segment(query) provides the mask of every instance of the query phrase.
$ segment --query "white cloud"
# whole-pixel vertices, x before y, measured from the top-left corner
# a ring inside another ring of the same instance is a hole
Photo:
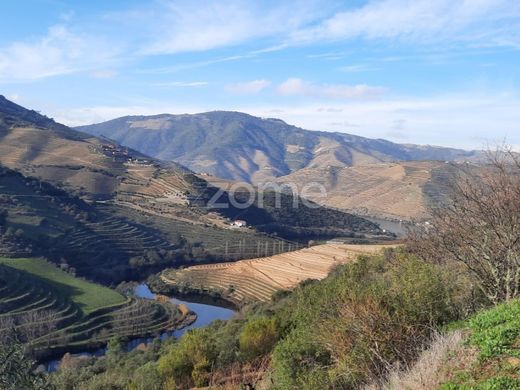
[[[98,71],[94,71],[89,75],[93,78],[98,79],[109,79],[115,77],[117,74],[117,72],[113,70],[96,70]]]
[[[520,47],[520,34],[518,17],[520,16],[520,2],[513,0],[467,0],[463,1],[443,0],[373,0],[359,8],[338,12],[333,16],[311,27],[301,29],[292,34],[292,42],[299,43],[329,40],[342,40],[360,37],[368,39],[395,39],[414,42],[423,42],[445,40],[458,40],[473,45],[511,46]]]
[[[111,60],[112,56],[116,54],[114,49],[109,50],[102,42],[75,34],[64,25],[57,25],[49,28],[47,35],[37,40],[22,42],[15,42],[0,49],[0,82],[8,82],[38,79],[58,75],[94,69]]]
[[[326,110],[318,103],[291,105],[277,105],[278,109],[283,110],[276,115],[288,123],[296,125],[305,129],[351,133],[372,138],[389,139],[396,142],[408,142],[413,143],[460,147],[469,149],[486,147],[486,143],[492,144],[506,140],[508,144],[520,145],[520,112],[515,108],[520,106],[519,96],[489,92],[472,92],[467,94],[433,96],[427,97],[406,97],[387,99],[359,101],[333,104]],[[257,116],[267,116],[273,106],[263,107],[235,107],[240,111],[245,111]],[[357,128],[352,128],[351,124],[355,124]]]
[[[21,97],[20,95],[16,93],[12,93],[7,95],[7,99],[8,99],[14,102],[19,102],[21,101]]]
[[[233,93],[240,94],[253,94],[258,93],[271,85],[271,83],[269,80],[261,79],[246,82],[231,84],[225,87],[227,90]]]
[[[211,59],[202,61],[192,62],[183,63],[171,66],[157,68],[147,69],[140,70],[139,72],[145,74],[160,74],[173,73],[184,70],[188,70],[197,68],[204,67],[219,63],[237,61],[254,57],[254,54],[249,53],[244,55],[236,55]]]
[[[81,24],[73,14],[62,16],[62,24],[50,27],[45,36],[17,41],[0,48],[0,83],[40,79],[46,77],[83,71],[93,72],[91,77],[111,77],[106,69],[113,69],[128,60],[154,55],[210,50],[254,42],[243,54],[223,53],[215,59],[198,58],[192,62],[165,66],[155,72],[163,73],[211,65],[217,63],[252,58],[296,45],[348,40],[358,38],[397,41],[425,44],[443,42],[446,50],[462,42],[469,48],[496,46],[520,48],[520,0],[467,0],[463,1],[441,0],[370,0],[365,5],[339,11],[340,5],[333,1],[301,0],[293,2],[274,2],[266,3],[242,0],[218,1],[161,0],[124,12],[103,15],[104,28],[93,22],[88,25]],[[342,60],[347,53],[341,51],[308,56],[330,60]],[[349,65],[342,69],[348,73],[370,70],[360,65]],[[106,37],[99,37],[100,31],[106,32]],[[69,26],[74,19],[74,30]]]
[[[235,45],[254,39],[283,36],[303,26],[310,21],[315,20],[320,16],[319,8],[316,1],[297,1],[289,3],[280,2],[267,5],[255,2],[241,0],[192,2],[186,0],[161,2],[159,8],[151,9],[146,12],[140,9],[126,14],[126,18],[130,18],[150,30],[148,42],[139,50],[144,54],[167,54],[192,51],[201,51]],[[262,49],[258,52],[278,50],[286,46],[281,43],[266,49]]]
[[[357,64],[355,65],[350,65],[339,67],[338,70],[349,73],[367,72],[370,71],[378,70],[379,68],[370,65],[364,64]]]
[[[187,82],[177,81],[170,81],[172,82],[167,82],[153,83],[152,86],[161,87],[200,87],[208,85],[208,82],[204,81]]]
[[[278,93],[282,95],[291,96],[300,96],[324,98],[337,99],[363,99],[376,97],[380,95],[384,92],[384,88],[370,86],[363,84],[354,85],[340,84],[314,84],[298,78],[290,78],[278,86]]]

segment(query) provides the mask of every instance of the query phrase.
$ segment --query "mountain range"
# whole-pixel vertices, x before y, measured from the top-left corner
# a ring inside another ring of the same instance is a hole
[[[306,130],[290,125],[279,119],[261,118],[238,112],[214,111],[200,114],[137,116],[127,116],[97,124],[78,127],[78,130],[98,136],[105,136],[129,147],[134,148],[145,154],[164,160],[175,161],[199,173],[207,173],[226,179],[256,183],[262,183],[308,168],[347,167],[387,162],[435,160],[444,161],[474,161],[482,157],[482,152],[441,147],[406,144],[398,144],[380,139],[372,139],[349,134]]]

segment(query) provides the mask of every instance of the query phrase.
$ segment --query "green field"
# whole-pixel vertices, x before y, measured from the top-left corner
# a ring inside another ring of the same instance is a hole
[[[21,259],[0,258],[0,263],[29,273],[39,278],[43,281],[49,284],[62,296],[68,298],[77,304],[82,310],[86,314],[103,307],[107,307],[125,302],[127,298],[115,291],[106,287],[77,278],[61,270],[55,266],[42,259],[33,258]]]

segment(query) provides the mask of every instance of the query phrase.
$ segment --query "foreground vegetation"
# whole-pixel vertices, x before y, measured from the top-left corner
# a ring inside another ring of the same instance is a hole
[[[238,317],[226,322],[216,322],[208,327],[191,331],[178,341],[154,342],[145,349],[122,354],[118,342],[112,342],[107,358],[68,361],[50,379],[57,389],[182,389],[194,386],[209,386],[213,388],[238,388],[248,383],[259,388],[294,389],[342,389],[365,387],[369,389],[440,389],[445,390],[494,389],[503,390],[520,389],[520,299],[489,309],[490,302],[479,292],[469,276],[455,267],[448,270],[436,265],[426,264],[409,253],[394,249],[381,256],[360,258],[357,263],[339,267],[325,281],[304,283],[286,296],[276,295],[271,303],[248,306]],[[412,367],[406,371],[400,371],[398,367]]]
[[[410,254],[400,251],[389,251],[384,255],[360,258],[358,262],[337,268],[332,275],[320,282],[303,283],[291,293],[277,294],[271,303],[248,306],[238,317],[226,322],[217,322],[209,327],[190,331],[176,343],[169,342],[159,347],[159,353],[137,352],[102,362],[77,362],[82,367],[77,375],[67,369],[60,370],[52,379],[58,387],[83,389],[108,388],[168,389],[210,385],[216,386],[249,383],[282,389],[350,388],[366,384],[385,374],[389,367],[397,363],[406,364],[412,362],[431,338],[434,330],[448,323],[462,319],[476,307],[484,306],[486,302],[473,287],[469,279],[457,269],[446,271],[444,267],[425,263]],[[149,359],[145,365],[148,375],[138,372],[128,372],[126,368],[145,358]]]
[[[470,319],[464,325],[464,329],[468,331],[467,343],[462,347],[461,355],[472,356],[471,351],[476,351],[474,360],[463,360],[456,362],[450,380],[442,386],[442,390],[487,389],[520,389],[520,300],[514,300],[478,314]]]
[[[245,308],[237,318],[188,333],[177,342],[158,346],[158,354],[134,353],[100,363],[87,362],[74,372],[64,369],[51,378],[58,388],[181,389],[199,386],[234,388],[251,385],[257,388],[293,389],[346,389],[355,388],[394,389],[519,389],[520,279],[519,211],[520,206],[520,161],[506,152],[507,162],[496,157],[479,178],[470,173],[463,176],[455,187],[450,207],[435,214],[432,224],[412,236],[404,248],[387,250],[383,255],[359,258],[357,262],[338,267],[322,282],[309,281],[301,283],[293,292],[277,292],[270,303],[255,304]],[[141,359],[145,359],[146,374],[127,371]]]

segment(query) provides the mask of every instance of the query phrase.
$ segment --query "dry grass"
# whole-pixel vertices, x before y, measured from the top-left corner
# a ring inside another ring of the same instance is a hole
[[[476,361],[476,354],[462,345],[465,338],[463,331],[458,330],[445,335],[437,334],[432,341],[427,350],[423,352],[413,366],[406,370],[395,369],[390,372],[386,383],[378,384],[372,384],[366,387],[365,390],[430,390],[437,389],[443,384],[450,380],[451,367],[455,364],[460,367],[461,365],[468,366],[472,364]]]
[[[271,388],[268,372],[269,372],[270,358],[266,356],[244,364],[236,363],[221,370],[217,370],[211,373],[209,380],[210,385],[207,389],[231,390],[242,389],[251,389],[266,390]]]

